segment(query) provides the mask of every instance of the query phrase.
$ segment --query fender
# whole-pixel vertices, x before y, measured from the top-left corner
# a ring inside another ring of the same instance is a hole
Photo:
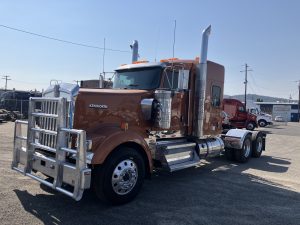
[[[125,131],[121,129],[118,127],[106,127],[104,131],[100,133],[95,135],[93,139],[93,147],[94,145],[93,151],[94,155],[92,159],[92,164],[103,164],[103,163],[110,153],[122,144],[130,143],[134,143],[140,146],[146,154],[147,155],[150,171],[152,170],[152,159],[149,147],[148,146],[143,137],[136,132],[134,131],[129,130]],[[94,144],[95,141],[95,146]]]
[[[252,135],[252,132],[248,131],[249,130],[239,129],[230,129],[223,137],[224,143],[226,148],[242,149],[243,144],[244,140],[248,134]]]

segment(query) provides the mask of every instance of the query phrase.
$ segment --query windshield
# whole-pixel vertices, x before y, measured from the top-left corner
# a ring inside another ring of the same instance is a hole
[[[160,67],[152,67],[144,68],[146,67],[142,68],[136,68],[132,69],[120,70],[116,71],[116,72],[113,84],[113,88],[130,89],[154,89],[159,87],[162,68]]]

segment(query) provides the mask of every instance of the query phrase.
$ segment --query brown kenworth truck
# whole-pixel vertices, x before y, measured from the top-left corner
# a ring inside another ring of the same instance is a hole
[[[149,178],[154,169],[160,170],[175,171],[198,165],[204,158],[218,156],[223,153],[230,159],[245,163],[251,156],[258,159],[265,148],[265,134],[261,132],[238,129],[223,131],[221,114],[224,82],[224,66],[207,60],[208,39],[211,27],[203,30],[200,60],[183,60],[175,58],[162,60],[158,63],[138,62],[135,56],[132,64],[124,65],[116,69],[112,89],[90,89],[82,88],[78,90],[78,86],[70,84],[55,84],[45,91],[43,97],[30,99],[28,122],[16,120],[12,168],[44,184],[77,200],[81,199],[85,189],[93,188],[98,197],[113,204],[121,204],[130,201],[138,194],[145,178]]]

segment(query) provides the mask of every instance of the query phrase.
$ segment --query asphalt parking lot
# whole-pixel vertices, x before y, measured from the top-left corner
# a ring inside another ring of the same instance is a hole
[[[251,159],[247,164],[240,164],[229,162],[223,157],[212,159],[195,168],[188,169],[171,174],[154,174],[151,180],[146,180],[141,192],[134,201],[126,205],[114,207],[106,205],[96,199],[92,192],[87,191],[81,201],[77,202],[11,170],[10,165],[12,156],[13,138],[13,122],[0,124],[0,218],[1,224],[147,224],[270,224],[300,224],[300,123],[277,124],[271,127],[262,129],[268,133],[267,140],[267,149],[259,159]]]

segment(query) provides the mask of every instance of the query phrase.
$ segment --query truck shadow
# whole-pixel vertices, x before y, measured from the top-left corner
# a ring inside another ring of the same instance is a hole
[[[45,224],[173,224],[286,224],[290,223],[299,224],[300,220],[300,194],[280,184],[247,173],[248,169],[254,168],[262,171],[278,173],[284,173],[288,170],[289,160],[284,158],[276,158],[268,156],[263,156],[259,159],[251,159],[247,164],[239,164],[231,163],[222,157],[206,161],[197,168],[192,168],[170,174],[162,173],[155,173],[150,180],[146,180],[141,192],[133,202],[120,206],[109,206],[97,200],[92,191],[86,191],[82,200],[77,202],[59,193],[50,191],[47,193],[34,195],[26,191],[14,190],[25,210],[39,219]]]

